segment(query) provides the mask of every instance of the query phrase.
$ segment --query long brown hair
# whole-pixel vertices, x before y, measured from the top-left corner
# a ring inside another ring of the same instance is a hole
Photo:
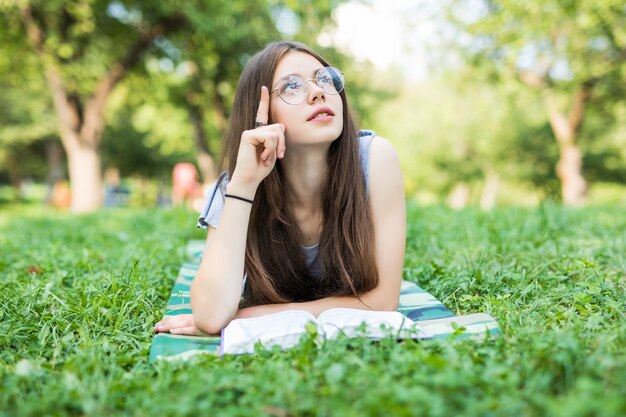
[[[374,232],[363,171],[359,159],[358,126],[349,108],[345,90],[340,93],[343,104],[343,129],[341,135],[331,144],[328,154],[328,173],[322,194],[322,208],[323,222],[319,245],[321,264],[321,278],[311,277],[305,265],[305,256],[301,245],[302,235],[289,206],[288,187],[279,159],[271,172],[261,183],[257,190],[249,224],[246,244],[245,267],[249,278],[240,307],[264,304],[308,301],[331,296],[358,296],[375,288],[379,281],[374,254]],[[229,127],[225,134],[222,158],[222,165],[232,174],[235,168],[242,131],[254,128],[255,117],[260,99],[260,85],[271,87],[275,70],[282,57],[290,51],[299,51],[312,55],[325,66],[329,65],[320,55],[303,44],[292,42],[275,42],[268,45],[254,56],[246,66],[239,80]]]

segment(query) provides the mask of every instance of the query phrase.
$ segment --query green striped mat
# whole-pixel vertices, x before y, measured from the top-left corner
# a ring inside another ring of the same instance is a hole
[[[439,338],[446,338],[453,334],[458,338],[494,336],[499,334],[499,329],[496,321],[491,316],[482,313],[460,316],[456,316],[451,312],[436,298],[413,283],[403,280],[401,290],[398,311],[418,323],[422,327]],[[199,353],[218,354],[220,343],[220,336],[194,336],[174,335],[167,333],[159,333],[154,336],[150,351],[150,362],[159,359],[184,359]],[[164,318],[182,314],[191,314],[190,297],[189,293],[191,284],[197,270],[205,241],[193,240],[188,243],[187,250],[190,259],[183,264],[180,270],[171,295],[165,310]]]

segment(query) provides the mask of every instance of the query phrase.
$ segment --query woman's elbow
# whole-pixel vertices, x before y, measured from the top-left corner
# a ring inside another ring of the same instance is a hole
[[[384,302],[380,304],[379,305],[379,311],[397,311],[398,306],[398,302]]]
[[[398,304],[398,300],[378,299],[371,298],[370,300],[363,299],[362,302],[365,305],[370,309],[374,311],[397,311]]]
[[[229,317],[220,317],[216,315],[207,315],[199,313],[193,312],[193,316],[194,324],[197,329],[208,334],[219,334],[230,322],[233,319]]]
[[[373,306],[375,310],[382,311],[397,311],[398,306],[399,302],[399,293],[398,296],[391,297],[380,297],[372,301]]]
[[[393,288],[391,289],[386,286],[383,286],[379,284],[379,286],[373,290],[367,293],[363,297],[363,302],[371,309],[377,311],[397,311],[400,295],[400,288]]]
[[[196,323],[196,328],[202,332],[212,335],[218,335],[222,332],[221,331],[226,325],[221,324],[217,323],[207,322],[205,323],[201,321],[201,322]],[[194,323],[196,321],[195,317],[194,319]]]
[[[223,328],[227,326],[236,314],[238,305],[231,306],[220,303],[215,300],[208,300],[202,297],[196,297],[192,289],[191,298],[191,305],[194,324],[197,329],[209,334],[219,334]]]
[[[195,280],[192,284],[190,295],[194,324],[197,329],[210,334],[219,334],[223,328],[227,326],[237,313],[239,300],[232,300],[228,297],[222,297],[208,296],[217,294],[221,291],[219,291],[197,285]]]

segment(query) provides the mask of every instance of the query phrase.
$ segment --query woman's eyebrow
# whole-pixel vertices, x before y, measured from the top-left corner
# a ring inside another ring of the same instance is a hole
[[[286,77],[293,76],[297,76],[302,78],[306,78],[300,73],[294,72],[295,73],[291,73],[280,76],[277,81],[278,81]],[[322,68],[325,68],[322,66],[312,71],[311,75],[312,75],[313,78]]]
[[[302,75],[298,73],[288,73],[290,74],[286,74],[282,76],[278,77],[278,80],[280,80],[287,77],[293,76],[297,76],[302,77]]]

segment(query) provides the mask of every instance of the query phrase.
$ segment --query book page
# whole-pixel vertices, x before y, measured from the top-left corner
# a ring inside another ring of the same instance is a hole
[[[306,333],[305,326],[309,321],[316,322],[315,317],[309,312],[302,310],[291,310],[254,318],[232,320],[222,331],[221,354],[229,353],[237,354],[254,352],[254,346],[257,342],[261,342],[268,349],[275,345],[279,345],[284,348],[288,348],[297,344],[302,334]]]
[[[386,336],[390,332],[400,338],[404,338],[425,339],[434,337],[431,333],[423,329],[407,317],[396,311],[377,311],[343,308],[334,308],[325,311],[319,315],[318,320],[320,332],[327,338],[332,338],[343,332],[348,336],[352,336],[363,334],[359,332],[359,327],[365,322],[365,336],[372,338],[381,338]]]

